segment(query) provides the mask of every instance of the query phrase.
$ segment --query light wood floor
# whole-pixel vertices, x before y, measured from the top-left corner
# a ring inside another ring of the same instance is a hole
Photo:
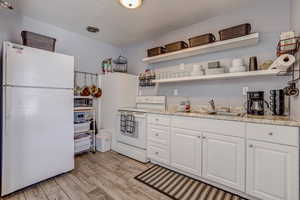
[[[76,168],[71,172],[43,182],[39,184],[30,187],[13,195],[3,198],[6,200],[170,200],[169,198],[154,190],[135,180],[134,177],[148,168],[152,166],[149,164],[145,165],[128,158],[120,155],[114,152],[104,153],[86,154],[76,157]]]

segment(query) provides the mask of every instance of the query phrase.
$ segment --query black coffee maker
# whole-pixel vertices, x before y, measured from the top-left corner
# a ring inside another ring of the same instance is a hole
[[[252,115],[264,115],[265,113],[265,104],[269,107],[268,103],[264,100],[264,91],[256,91],[252,92],[248,92],[247,95],[247,114]]]

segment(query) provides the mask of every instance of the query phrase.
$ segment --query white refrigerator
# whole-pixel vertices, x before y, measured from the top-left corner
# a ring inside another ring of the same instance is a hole
[[[74,148],[73,105],[73,93],[74,61],[73,57],[46,51],[14,44],[9,42],[4,42],[3,54],[2,79],[1,91],[2,97],[2,143],[1,154],[2,158],[1,183],[1,197],[41,181],[74,169]]]
[[[118,113],[118,109],[124,107],[135,107],[136,103],[136,98],[138,91],[138,80],[136,75],[127,74],[123,73],[110,73],[105,75],[101,75],[99,80],[99,84],[103,91],[102,97],[100,98],[98,112],[99,113],[98,120],[100,121],[101,129],[108,132],[112,135],[112,142],[111,149],[118,152],[116,136]]]

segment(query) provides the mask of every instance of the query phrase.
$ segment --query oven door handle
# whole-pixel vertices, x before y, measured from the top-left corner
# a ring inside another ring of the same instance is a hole
[[[145,114],[134,114],[134,117],[137,118],[145,118]]]

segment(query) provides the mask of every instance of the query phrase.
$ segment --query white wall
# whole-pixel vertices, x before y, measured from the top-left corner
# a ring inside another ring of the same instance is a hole
[[[291,0],[292,4],[291,2],[291,23],[292,29],[298,32],[299,34],[300,32],[300,1],[298,0]]]
[[[3,41],[8,40],[14,42],[18,41],[18,35],[16,31],[17,26],[20,26],[21,24],[21,17],[17,15],[13,12],[5,10],[0,10],[0,38],[1,46]],[[1,47],[0,49],[2,49]]]
[[[80,35],[76,33],[70,32],[52,25],[48,24],[32,19],[28,17],[20,16],[12,12],[8,12],[0,9],[0,42],[2,43],[3,40],[7,40],[19,43],[22,43],[20,34],[22,30],[30,31],[46,35],[57,39],[56,46],[56,52],[65,54],[75,56],[75,64],[76,70],[84,71],[88,72],[99,73],[102,60],[106,58],[114,57],[114,58],[120,55],[121,49],[113,46],[109,44],[97,41]]]
[[[278,41],[280,32],[289,30],[290,24],[290,6],[289,2],[278,0],[265,0],[258,4],[255,4],[250,8],[234,12],[223,16],[219,16],[200,23],[177,30],[145,42],[142,44],[133,45],[127,48],[127,54],[130,60],[130,72],[136,74],[144,70],[147,65],[142,62],[141,59],[146,56],[146,49],[157,46],[160,46],[172,42],[180,40],[186,40],[193,36],[204,34],[210,32],[214,33],[218,38],[218,30],[235,25],[250,22],[252,25],[253,32],[259,32],[261,35],[261,40],[260,44],[252,47],[234,50],[221,53],[211,54],[203,56],[198,56],[173,62],[169,62],[156,65],[153,67],[162,67],[175,65],[182,62],[189,63],[205,61],[224,58],[247,57],[254,55],[256,55],[263,59],[271,58],[275,58],[276,45]],[[276,11],[280,12],[280,17],[278,17],[278,13]]]
[[[142,58],[146,57],[146,49],[157,46],[180,40],[185,40],[190,37],[212,32],[218,37],[218,30],[235,25],[241,24],[246,22],[250,22],[253,28],[253,32],[258,32],[262,35],[259,44],[254,46],[199,56],[153,65],[151,67],[155,69],[179,69],[178,64],[183,63],[188,64],[204,62],[215,60],[225,60],[228,64],[228,59],[231,59],[240,57],[245,58],[246,65],[250,56],[258,56],[260,63],[266,60],[276,58],[276,46],[281,32],[290,30],[290,2],[279,0],[264,0],[246,9],[237,11],[221,16],[216,17],[200,23],[177,30],[145,42],[141,44],[136,44],[127,48],[126,52],[129,59],[129,72],[137,74],[145,69],[148,66],[142,62]],[[242,88],[246,86],[251,90],[264,90],[268,94],[270,89],[280,89],[286,86],[288,78],[284,77],[266,77],[264,78],[250,78],[234,80],[216,81],[201,81],[186,83],[163,84],[159,86],[158,95],[168,95],[168,101],[172,103],[177,103],[185,97],[190,97],[193,104],[206,104],[210,98],[215,98],[217,104],[225,106],[231,105],[236,106],[244,106],[245,98],[242,94]],[[173,97],[173,89],[179,89],[179,97]],[[153,90],[143,90],[144,94],[153,94]],[[280,12],[280,17],[277,16]]]
[[[120,55],[120,49],[113,46],[112,45],[88,38],[75,33],[73,33],[57,27],[37,21],[27,17],[23,17],[22,22],[22,26],[17,28],[19,33],[23,30],[26,30],[47,35],[53,37],[57,39],[56,45],[56,51],[62,53],[75,56],[76,62],[76,68],[82,71],[97,73],[99,73],[102,60],[106,58],[114,57],[114,58]],[[77,62],[79,58],[79,63]]]

